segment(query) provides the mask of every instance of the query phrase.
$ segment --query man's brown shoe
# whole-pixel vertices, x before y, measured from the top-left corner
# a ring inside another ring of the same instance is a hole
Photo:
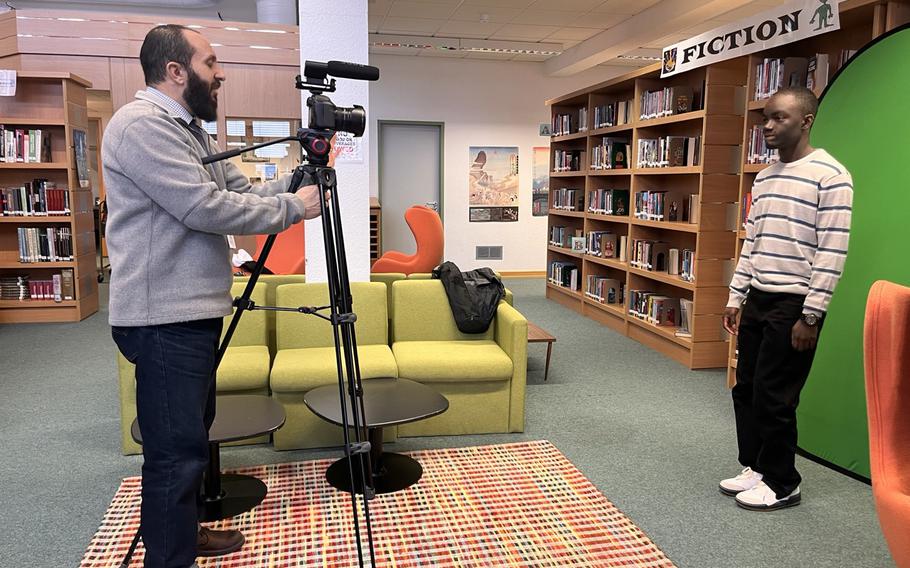
[[[220,556],[232,553],[241,549],[246,539],[241,532],[237,530],[212,530],[200,525],[197,535],[197,555],[201,557],[211,557]]]

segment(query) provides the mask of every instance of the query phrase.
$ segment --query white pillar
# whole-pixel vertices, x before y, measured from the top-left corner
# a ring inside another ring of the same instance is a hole
[[[299,0],[301,71],[302,75],[304,60],[324,61],[334,60],[368,64],[368,41],[367,0]],[[370,133],[368,128],[361,140],[360,162],[336,162],[338,189],[334,197],[339,200],[350,278],[352,282],[369,280],[370,258],[369,233],[369,153]],[[321,220],[305,221],[306,274],[308,282],[325,282],[327,275]],[[369,114],[369,82],[346,79],[337,79],[337,92],[328,94],[337,106],[350,107],[357,104],[367,109],[368,125],[373,122]],[[306,102],[309,92],[304,90],[301,94],[303,125],[307,125],[308,113]]]

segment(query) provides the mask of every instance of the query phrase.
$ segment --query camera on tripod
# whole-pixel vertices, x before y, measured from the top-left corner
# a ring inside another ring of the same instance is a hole
[[[309,90],[312,94],[307,101],[309,112],[309,129],[334,132],[347,132],[356,137],[362,136],[366,127],[366,113],[364,108],[358,104],[351,107],[338,107],[323,93],[336,91],[335,79],[326,79],[330,75],[335,77],[374,81],[379,79],[379,68],[354,63],[335,61],[322,62],[306,61],[304,67],[305,81],[298,75],[296,81],[296,88]]]

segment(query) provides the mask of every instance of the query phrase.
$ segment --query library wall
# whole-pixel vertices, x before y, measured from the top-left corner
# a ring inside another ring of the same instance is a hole
[[[433,57],[408,57],[371,54],[369,63],[381,69],[381,80],[370,87],[370,127],[375,134],[378,120],[403,120],[445,122],[443,209],[446,240],[445,257],[464,269],[486,266],[505,271],[544,271],[547,253],[541,246],[547,230],[547,216],[535,217],[531,216],[532,147],[549,145],[549,138],[538,136],[538,123],[550,123],[549,109],[543,104],[546,99],[628,72],[630,67],[601,67],[569,77],[554,78],[544,75],[542,64]],[[519,221],[510,223],[468,223],[468,170],[470,165],[469,146],[519,146]],[[503,246],[503,261],[475,261],[475,246]],[[371,148],[370,196],[378,196],[378,149],[375,142]]]

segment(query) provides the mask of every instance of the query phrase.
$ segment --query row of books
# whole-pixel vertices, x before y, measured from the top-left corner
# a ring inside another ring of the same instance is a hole
[[[642,220],[697,223],[698,194],[690,194],[683,198],[676,198],[667,191],[648,190],[635,193],[635,217]]]
[[[551,130],[552,136],[561,136],[571,134],[577,132],[579,123],[578,118],[566,113],[554,114],[552,119]]]
[[[45,179],[36,179],[17,187],[0,188],[0,216],[37,216],[70,215],[70,198],[68,190],[64,188],[57,188],[55,184]]]
[[[857,50],[843,49],[837,53],[832,64],[831,55],[826,53],[818,53],[813,56],[809,57],[766,58],[756,65],[756,79],[754,93],[754,100],[760,100],[770,98],[777,90],[786,86],[801,86],[806,87],[816,92],[820,92],[827,86],[830,76],[854,56]]]
[[[618,235],[609,231],[591,231],[588,234],[585,252],[589,255],[601,258],[614,258],[622,262],[626,262],[627,239],[627,235]]]
[[[595,106],[594,111],[594,120],[593,127],[596,129],[617,126],[630,123],[631,117],[632,101],[618,101],[604,105]]]
[[[572,248],[571,236],[582,236],[582,229],[571,229],[570,227],[554,225],[550,229],[550,233],[549,244],[553,246],[567,248]]]
[[[72,233],[70,227],[17,227],[18,236],[19,262],[24,263],[57,262],[73,260]]]
[[[628,215],[629,189],[595,189],[589,193],[588,204],[588,212],[607,215],[613,215],[624,216]]]
[[[552,195],[552,209],[571,211],[583,211],[584,205],[584,191],[579,189],[560,188],[549,191]]]
[[[689,86],[682,85],[666,87],[658,90],[644,92],[641,96],[640,119],[644,120],[680,114],[693,110],[693,89]]]
[[[629,167],[628,156],[630,147],[630,143],[626,140],[617,140],[610,138],[604,138],[600,144],[593,147],[591,169],[595,170],[618,169],[626,169]]]
[[[75,299],[75,292],[74,271],[70,269],[63,269],[60,273],[54,274],[49,278],[34,279],[27,275],[8,276],[0,277],[0,300],[15,301],[41,300],[70,301]]]
[[[746,163],[751,164],[770,164],[779,161],[779,154],[777,149],[772,149],[768,148],[763,134],[763,128],[761,124],[752,126],[749,135],[748,152],[746,158]]]
[[[625,283],[617,279],[596,275],[587,275],[586,282],[585,296],[604,304],[624,304],[625,299],[624,294]]]
[[[548,281],[552,284],[559,286],[568,288],[576,291],[580,289],[580,273],[577,266],[573,262],[554,261],[550,262]]]
[[[554,150],[554,172],[580,171],[581,167],[581,150]]]
[[[658,326],[679,327],[682,320],[680,316],[680,298],[671,297],[645,290],[630,290],[628,312],[632,316]]]
[[[638,139],[638,160],[637,164],[639,168],[680,167],[700,165],[700,155],[701,137],[666,136],[656,139]]]
[[[13,163],[31,163],[52,162],[50,139],[51,135],[49,131],[38,129],[21,129],[9,128],[0,124],[0,139],[2,143],[0,147],[0,162]]]
[[[672,248],[669,243],[644,239],[633,239],[630,253],[631,257],[628,263],[632,266],[646,271],[667,273],[672,276],[678,276],[683,279],[690,282],[694,281],[694,251],[690,249],[682,249]]]

